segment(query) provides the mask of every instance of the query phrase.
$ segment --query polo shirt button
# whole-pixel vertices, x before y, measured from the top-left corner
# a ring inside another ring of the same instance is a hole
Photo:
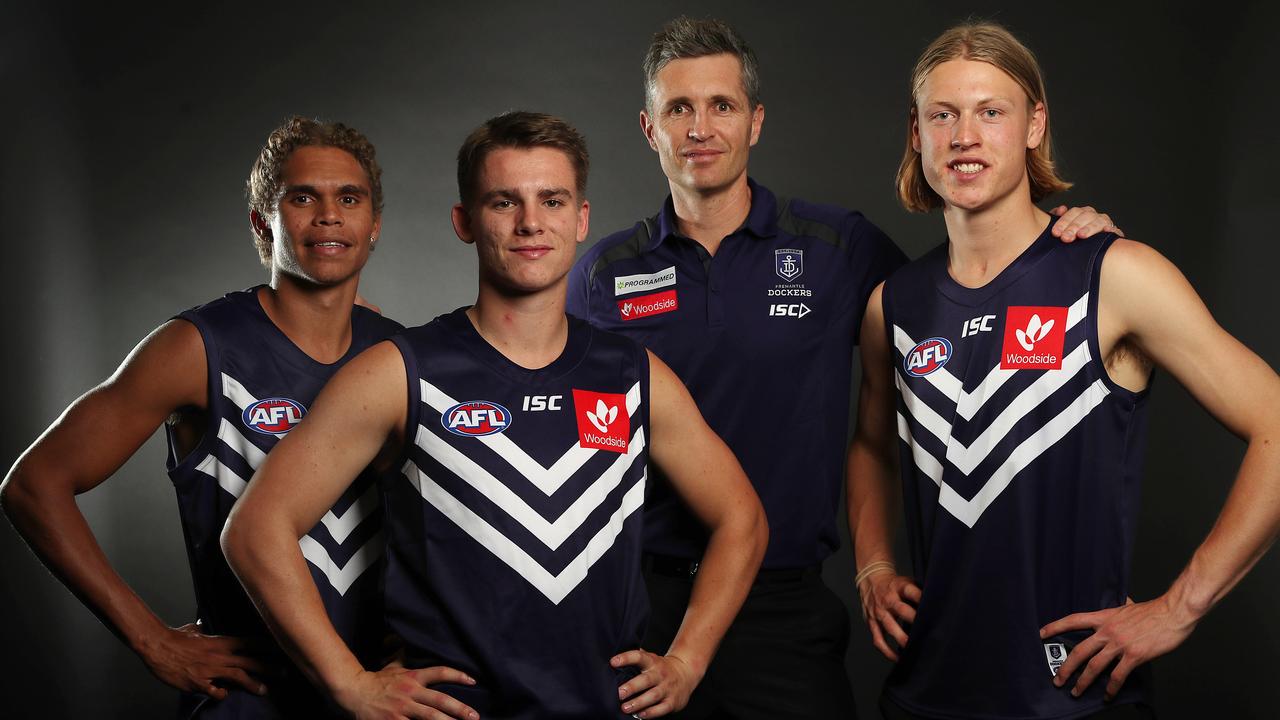
[[[716,293],[718,294],[720,290],[720,286],[714,283],[710,285],[710,289],[712,293]]]

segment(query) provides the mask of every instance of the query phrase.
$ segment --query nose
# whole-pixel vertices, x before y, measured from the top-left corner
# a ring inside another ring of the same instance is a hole
[[[333,225],[341,225],[343,221],[340,204],[338,200],[334,198],[322,198],[317,201],[317,209],[315,219],[317,224],[326,226]]]
[[[951,146],[954,149],[964,150],[980,144],[980,138],[976,118],[968,114],[961,114],[953,127]]]
[[[541,215],[541,206],[536,204],[530,205],[527,204],[522,207],[518,216],[516,230],[518,235],[534,235],[542,232],[543,226]]]
[[[693,117],[688,130],[688,137],[693,140],[698,141],[707,141],[714,133],[711,123],[709,113],[697,111],[693,111]]]

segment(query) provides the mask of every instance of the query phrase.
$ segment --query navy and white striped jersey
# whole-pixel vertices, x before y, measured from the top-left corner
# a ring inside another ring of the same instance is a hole
[[[634,672],[613,670],[608,663],[613,654],[638,647],[649,607],[639,566],[648,436],[648,359],[643,347],[570,316],[567,344],[561,356],[545,368],[531,370],[515,365],[478,335],[463,309],[395,337],[405,361],[409,384],[406,460],[402,475],[383,477],[388,537],[386,599],[389,624],[406,643],[406,664],[411,667],[451,666],[476,678],[476,687],[433,686],[473,706],[485,719],[554,718],[561,720],[622,717],[616,687]]]
[[[230,294],[177,316],[197,326],[204,344],[208,369],[208,425],[201,443],[185,457],[179,459],[172,428],[169,433],[169,474],[176,490],[203,631],[209,634],[270,637],[256,610],[228,566],[220,549],[219,536],[230,510],[271,447],[301,419],[327,380],[353,356],[402,329],[399,324],[360,306],[352,307],[352,344],[342,359],[330,365],[317,362],[295,345],[267,316],[258,299],[259,287]],[[340,635],[363,661],[374,661],[384,634],[379,570],[384,549],[378,492],[372,471],[366,471],[299,543],[329,615]]]
[[[965,288],[950,278],[946,243],[893,275],[883,289],[884,316],[893,352],[906,519],[914,572],[923,594],[907,645],[885,688],[889,698],[910,712],[927,717],[1072,718],[1102,710],[1104,682],[1096,682],[1078,700],[1050,682],[1068,652],[1085,634],[1039,639],[1038,628],[1065,615],[1123,605],[1127,597],[1146,423],[1146,393],[1133,393],[1111,382],[1099,352],[1097,322],[1099,275],[1103,256],[1115,236],[1101,235],[1063,245],[1046,228],[1040,237],[996,278],[981,288]],[[1144,701],[1148,679],[1135,672],[1114,703]]]

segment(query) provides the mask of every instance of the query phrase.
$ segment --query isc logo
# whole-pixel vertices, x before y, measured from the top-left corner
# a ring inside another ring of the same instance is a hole
[[[561,409],[562,395],[537,395],[529,396],[527,395],[523,397],[522,411],[557,411]]]
[[[904,362],[906,371],[913,376],[922,377],[942,368],[949,360],[952,354],[952,345],[946,338],[934,337],[925,340],[917,344],[905,355]]]
[[[769,316],[782,317],[792,317],[801,318],[812,312],[804,303],[792,304],[770,304]]]
[[[242,420],[247,427],[264,434],[279,435],[286,433],[294,426],[301,421],[306,411],[302,405],[290,399],[284,398],[268,398],[252,404],[245,408],[242,414]]]
[[[486,401],[467,401],[448,408],[441,416],[441,424],[447,430],[455,435],[478,437],[503,432],[511,425],[511,415],[506,408],[498,404]]]

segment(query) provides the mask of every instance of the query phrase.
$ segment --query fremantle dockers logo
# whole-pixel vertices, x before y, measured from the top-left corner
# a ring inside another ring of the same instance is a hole
[[[777,275],[789,282],[794,280],[803,273],[803,251],[798,249],[776,249],[775,254],[775,268]]]

